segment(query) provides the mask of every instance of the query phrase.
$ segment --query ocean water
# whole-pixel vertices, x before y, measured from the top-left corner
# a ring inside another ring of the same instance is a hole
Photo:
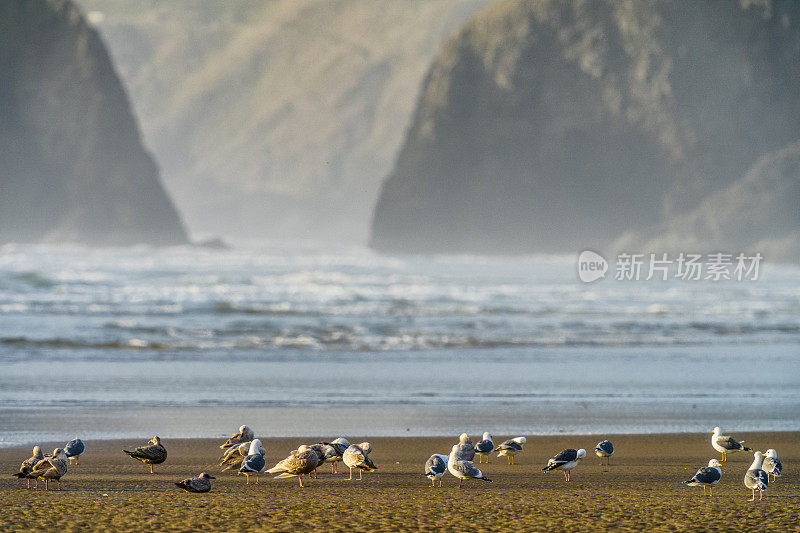
[[[188,247],[108,249],[7,245],[0,248],[0,446],[82,435],[95,439],[158,434],[165,437],[217,436],[248,422],[262,436],[307,435],[447,435],[463,431],[528,434],[675,431],[705,431],[715,425],[742,430],[800,429],[800,268],[766,264],[758,281],[600,281],[589,285],[578,281],[574,256],[533,256],[514,258],[385,256],[365,249],[275,244],[219,250]]]

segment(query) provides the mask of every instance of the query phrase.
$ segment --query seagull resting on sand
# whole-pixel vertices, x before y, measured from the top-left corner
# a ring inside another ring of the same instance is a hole
[[[754,453],[754,459],[744,478],[744,484],[747,488],[752,490],[752,498],[746,501],[750,502],[755,500],[755,492],[757,489],[760,493],[759,500],[763,500],[763,492],[768,488],[769,478],[766,472],[761,468],[762,464],[762,454],[759,450]]]
[[[704,497],[707,492],[706,488],[708,488],[708,495],[713,497],[713,486],[717,484],[720,480],[722,475],[721,468],[720,469],[721,463],[716,459],[711,459],[709,462],[707,467],[700,468],[692,479],[682,482],[683,483],[692,486],[702,485],[704,490]]]
[[[442,487],[442,478],[444,474],[448,469],[449,456],[438,454],[432,454],[425,464],[425,475],[432,481],[432,486],[436,486],[436,479],[439,478],[439,486]]]
[[[526,442],[526,437],[517,437],[505,441],[497,447],[498,453],[498,458],[505,455],[507,458],[507,463],[511,465],[515,464],[515,454],[523,450],[523,446]]]
[[[485,481],[492,482],[492,480],[482,474],[484,473],[473,465],[471,461],[459,459],[460,450],[458,445],[454,445],[447,462],[447,467],[449,472],[460,480],[459,483],[459,488],[461,488],[464,479],[479,479]]]
[[[319,464],[319,457],[316,451],[306,445],[302,445],[296,450],[291,452],[289,456],[275,465],[275,466],[266,472],[273,474],[280,474],[274,478],[277,479],[298,476],[300,485],[303,488],[302,475],[311,473]]]
[[[249,454],[250,445],[252,441],[250,441],[228,448],[220,461],[219,466],[225,466],[221,471],[237,470],[240,468],[243,461]],[[266,456],[266,451],[263,446],[259,446],[259,451],[262,456]]]
[[[776,450],[772,449],[768,449],[765,454],[763,460],[762,468],[768,475],[773,477],[771,481],[775,481],[776,477],[781,477],[782,465],[779,459],[778,459]]]
[[[65,445],[64,449],[67,456],[69,462],[71,463],[73,458],[75,459],[75,463],[77,466],[78,462],[79,456],[83,454],[85,450],[85,446],[84,442],[80,439],[76,437],[76,438],[70,441]]]
[[[350,445],[349,441],[343,437],[340,437],[328,443],[322,443],[326,462],[331,462],[332,474],[338,474],[338,462],[342,462],[342,457],[345,451]]]
[[[542,469],[544,473],[559,468],[564,471],[565,481],[569,482],[571,480],[570,475],[571,469],[577,466],[580,460],[586,457],[586,451],[583,449],[565,449],[557,455],[549,460],[546,466]]]
[[[459,437],[459,444],[457,445],[459,448],[458,457],[460,460],[473,461],[475,454],[475,448],[471,439],[467,433],[462,433]]]
[[[484,432],[481,440],[475,445],[475,449],[476,453],[479,457],[479,463],[483,463],[483,459],[486,458],[487,465],[489,462],[490,454],[494,451],[494,446],[491,434],[488,432]]]
[[[250,442],[250,446],[247,457],[244,458],[236,475],[245,474],[247,478],[247,484],[249,485],[249,477],[252,473],[256,475],[256,484],[259,484],[259,474],[266,468],[266,461],[265,456],[260,453],[263,448],[259,439],[255,439]]]
[[[605,459],[607,465],[610,465],[610,458],[614,453],[614,447],[612,443],[607,440],[603,440],[597,444],[594,450],[597,456],[601,458],[601,465],[603,465],[603,459]]]
[[[30,480],[34,478],[36,483],[35,488],[38,488],[38,476],[33,475],[33,467],[44,458],[41,448],[38,445],[33,447],[32,451],[33,455],[29,458],[23,461],[20,466],[19,472],[12,475],[20,479],[27,478],[27,488],[30,489]]]
[[[358,445],[352,445],[343,453],[343,463],[350,468],[350,475],[349,480],[352,480],[352,472],[353,468],[359,469],[359,480],[362,479],[364,470],[371,471],[378,469],[369,457],[371,450],[371,445],[367,441]]]
[[[722,462],[726,462],[728,452],[737,451],[751,451],[753,449],[743,446],[744,441],[739,442],[729,436],[721,435],[721,431],[719,427],[715,427],[712,434],[711,441],[712,446],[714,449],[722,454]]]
[[[179,482],[176,482],[175,485],[183,489],[187,492],[198,493],[208,493],[211,489],[211,480],[216,478],[204,472],[201,472],[198,477],[194,478],[185,479]]]
[[[127,450],[122,451],[135,459],[136,459],[150,466],[150,473],[153,474],[153,465],[164,463],[167,457],[167,453],[158,436],[154,436],[149,442],[149,444],[144,446],[138,447],[131,451]]]
[[[226,449],[241,443],[246,442],[251,442],[254,438],[254,434],[253,430],[246,425],[239,426],[239,431],[226,440],[226,442],[219,446],[222,449]]]
[[[48,484],[49,480],[56,480],[58,484],[58,490],[61,491],[60,483],[60,479],[67,473],[68,461],[66,454],[62,448],[55,448],[51,457],[46,457],[34,465],[32,475],[45,479],[45,489],[49,490]]]

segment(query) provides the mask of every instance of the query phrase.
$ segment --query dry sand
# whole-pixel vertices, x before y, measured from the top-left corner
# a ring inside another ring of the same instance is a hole
[[[121,448],[143,444],[144,440],[87,442],[87,451],[78,466],[71,466],[62,483],[63,491],[25,490],[25,481],[10,477],[30,449],[3,449],[0,454],[3,475],[0,481],[0,531],[60,530],[75,531],[90,529],[115,530],[186,531],[198,529],[245,531],[317,529],[360,531],[432,530],[509,531],[545,530],[549,531],[642,530],[694,531],[707,529],[775,531],[800,530],[800,486],[795,465],[800,463],[800,433],[736,434],[757,449],[776,448],[784,465],[784,476],[769,487],[764,501],[749,502],[742,480],[753,456],[748,453],[731,454],[712,498],[704,498],[702,488],[681,485],[717,454],[710,448],[709,435],[608,436],[618,449],[610,467],[602,467],[590,449],[601,439],[596,436],[531,437],[513,467],[492,455],[491,464],[480,466],[494,483],[470,481],[460,490],[456,479],[446,473],[443,488],[432,488],[423,474],[423,464],[432,452],[447,453],[456,438],[374,438],[372,458],[381,470],[364,476],[364,481],[347,481],[347,474],[332,476],[328,465],[321,467],[319,477],[302,490],[295,479],[274,480],[264,475],[260,485],[245,485],[245,477],[219,473],[215,459],[220,455],[219,440],[164,440],[169,456],[150,476],[147,467],[123,455]],[[565,447],[584,447],[591,453],[575,470],[569,484],[558,471],[545,474],[540,471],[548,458]],[[204,470],[218,476],[210,494],[188,494],[173,486],[174,482]],[[319,439],[264,439],[270,466],[298,445]],[[353,435],[352,442],[367,440]],[[497,436],[496,443],[508,437]]]

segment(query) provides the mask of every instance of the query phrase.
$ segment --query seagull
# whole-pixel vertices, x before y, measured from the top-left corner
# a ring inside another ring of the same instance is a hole
[[[770,477],[771,475],[774,482],[777,477],[781,477],[782,465],[780,461],[777,457],[777,452],[773,449],[768,449],[765,454],[763,461],[762,468]]]
[[[67,473],[68,461],[66,454],[62,448],[55,448],[51,457],[45,457],[33,466],[32,475],[45,479],[45,489],[49,490],[48,484],[49,480],[53,479],[57,481],[59,491],[61,490],[60,483],[60,478]]]
[[[505,441],[497,447],[498,453],[498,458],[506,455],[508,464],[515,465],[514,459],[515,453],[523,451],[523,446],[526,442],[526,437],[517,437]]]
[[[325,462],[326,458],[326,449],[325,445],[321,444],[313,444],[307,446],[318,455],[318,461],[316,466],[313,471],[314,479],[317,479],[317,468]]]
[[[123,452],[136,459],[150,466],[150,473],[153,474],[153,465],[164,463],[167,457],[167,452],[160,439],[158,436],[154,436],[149,442],[149,444],[144,446],[138,447],[131,451],[127,450],[123,450]]]
[[[475,454],[475,449],[471,439],[467,433],[462,433],[459,437],[459,449],[458,458],[462,460],[473,461]]]
[[[211,491],[211,479],[215,479],[215,477],[211,476],[205,472],[201,472],[198,477],[185,479],[179,482],[176,482],[175,485],[183,489],[187,492],[198,493],[205,493]]]
[[[340,437],[328,443],[319,443],[323,445],[326,462],[331,462],[332,474],[338,473],[338,462],[342,461],[343,454],[350,445],[349,441],[344,437]]]
[[[557,455],[549,460],[546,467],[542,468],[543,472],[548,472],[552,470],[560,468],[564,471],[565,479],[566,481],[570,481],[570,470],[578,465],[580,460],[586,457],[586,451],[583,449],[565,449]]]
[[[358,445],[352,445],[346,449],[343,455],[343,463],[350,468],[350,475],[349,480],[352,480],[352,472],[353,468],[359,469],[359,480],[362,479],[364,470],[370,471],[379,469],[374,464],[369,457],[371,450],[371,445],[367,441]]]
[[[459,488],[461,488],[464,479],[478,479],[490,482],[493,481],[487,477],[468,460],[459,459],[459,456],[462,451],[459,445],[454,445],[447,462],[447,467],[449,472],[460,480],[459,483]]]
[[[311,473],[319,464],[319,456],[312,448],[306,445],[302,445],[296,450],[291,452],[289,456],[275,465],[275,466],[266,472],[273,474],[279,474],[275,479],[298,476],[301,488],[303,486],[302,479],[302,475]]]
[[[721,435],[721,431],[719,427],[715,427],[712,434],[711,441],[712,447],[718,452],[722,453],[722,462],[726,462],[727,458],[727,453],[733,451],[752,451],[752,449],[742,445],[743,441],[739,442],[729,436]]]
[[[64,449],[70,464],[74,456],[76,466],[78,463],[79,456],[83,454],[85,450],[85,446],[84,442],[80,439],[76,437],[76,438],[70,441],[65,445]]]
[[[439,478],[439,486],[442,487],[442,478],[448,467],[449,456],[441,454],[432,454],[425,464],[425,474],[432,482],[432,486],[435,486],[436,482],[436,478]]]
[[[488,465],[489,461],[490,455],[494,449],[494,445],[493,443],[491,434],[488,432],[484,432],[481,441],[479,441],[475,447],[475,451],[479,456],[479,463],[483,462],[484,456]]]
[[[251,442],[254,438],[254,432],[247,425],[243,425],[239,427],[239,431],[226,440],[226,442],[219,446],[222,449],[226,449],[238,444],[245,442]]]
[[[250,445],[252,441],[239,444],[228,449],[223,456],[218,466],[224,466],[222,471],[237,470],[240,468],[243,461],[249,454]],[[263,446],[259,446],[259,452],[262,456],[266,456],[266,451]]]
[[[249,475],[256,474],[256,484],[259,484],[259,474],[265,469],[266,464],[265,456],[260,452],[263,448],[259,439],[253,439],[250,443],[248,454],[243,460],[237,474],[245,474],[247,478],[247,483],[249,486]]]
[[[20,479],[27,478],[27,488],[30,489],[30,479],[35,479],[36,483],[35,488],[38,488],[38,477],[32,474],[34,465],[35,465],[45,457],[38,445],[33,447],[33,456],[23,461],[20,466],[19,472],[12,475]]]
[[[768,474],[761,468],[762,464],[762,454],[759,450],[754,453],[754,459],[744,478],[744,484],[747,488],[752,490],[752,498],[746,501],[755,501],[755,492],[757,489],[760,493],[759,501],[763,499],[763,493],[767,488],[769,481]]]
[[[706,494],[706,487],[708,487],[708,495],[713,497],[713,486],[717,484],[720,480],[722,475],[721,464],[717,459],[711,459],[709,462],[707,467],[700,468],[692,479],[682,482],[683,483],[692,486],[702,485],[704,490],[704,497]]]
[[[603,440],[597,444],[594,450],[597,456],[601,458],[601,466],[603,463],[603,459],[606,458],[606,464],[610,465],[610,458],[614,453],[614,447],[612,443],[607,440]]]

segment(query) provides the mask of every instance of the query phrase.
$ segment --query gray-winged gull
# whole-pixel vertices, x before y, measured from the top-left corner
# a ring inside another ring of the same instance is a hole
[[[571,480],[570,471],[579,464],[580,460],[586,457],[586,451],[583,449],[565,449],[554,457],[550,459],[547,464],[542,470],[544,472],[548,472],[555,469],[562,469],[564,473],[566,482]]]
[[[279,474],[275,479],[291,477],[298,477],[300,485],[303,488],[302,476],[310,473],[318,466],[319,460],[318,454],[310,447],[306,445],[302,445],[296,450],[291,452],[289,456],[275,465],[275,466],[266,472],[273,474]]]
[[[762,468],[762,454],[759,450],[754,453],[754,459],[744,478],[744,484],[747,488],[752,490],[752,498],[746,501],[755,501],[755,492],[757,489],[760,493],[759,500],[763,500],[763,492],[767,489],[769,481],[768,475]]]
[[[603,460],[606,459],[606,464],[610,465],[610,458],[614,453],[614,447],[612,443],[607,440],[603,440],[596,445],[594,449],[597,456],[601,458],[601,465],[603,464]]]
[[[484,432],[481,440],[475,446],[475,451],[479,458],[479,464],[483,463],[483,459],[486,458],[487,465],[489,462],[490,454],[494,451],[494,446],[492,436],[489,432]]]
[[[734,451],[751,451],[753,449],[743,446],[743,441],[740,442],[727,435],[721,435],[721,431],[719,427],[715,427],[712,434],[711,441],[712,446],[714,449],[722,454],[722,462],[727,462],[727,453]]]
[[[713,496],[713,486],[717,484],[720,480],[722,475],[721,464],[717,459],[711,459],[709,462],[707,467],[700,468],[692,479],[682,482],[683,483],[692,486],[703,485],[704,496],[708,493],[709,496]]]
[[[323,447],[325,457],[325,461],[331,463],[332,474],[338,474],[338,462],[342,462],[342,457],[345,451],[350,445],[349,441],[345,437],[340,437],[328,443],[320,443]]]
[[[78,462],[79,456],[83,454],[85,450],[85,446],[84,442],[80,439],[76,437],[76,438],[68,442],[64,447],[65,452],[67,456],[69,462],[71,463],[73,458],[75,459],[75,463],[77,466]]]
[[[507,456],[507,463],[512,465],[515,464],[515,454],[523,450],[523,446],[526,442],[526,437],[516,437],[505,441],[496,448],[498,452],[498,457]]]
[[[260,439],[255,439],[250,442],[250,446],[247,457],[244,458],[236,475],[243,474],[247,476],[247,483],[249,486],[250,475],[255,474],[256,476],[256,484],[259,484],[259,474],[264,471],[266,464],[265,456],[261,454],[262,445]]]
[[[167,457],[167,452],[160,439],[158,436],[154,436],[149,442],[149,444],[144,446],[138,447],[133,450],[123,450],[123,452],[136,459],[150,466],[150,474],[154,473],[152,465],[164,463]]]
[[[211,489],[211,480],[216,478],[204,472],[201,472],[198,477],[185,479],[174,484],[187,492],[198,493],[208,493]]]
[[[254,438],[254,434],[253,430],[246,425],[242,425],[239,427],[239,431],[226,440],[227,441],[220,446],[221,449],[226,449],[244,442],[251,442]]]
[[[471,439],[467,433],[463,433],[459,436],[458,453],[458,458],[461,460],[473,461],[475,454],[475,448]]]
[[[318,460],[317,465],[312,472],[314,479],[317,479],[317,469],[326,461],[326,457],[328,449],[325,444],[316,443],[307,446],[314,451],[318,456]],[[309,473],[309,478],[311,475]]]
[[[772,476],[772,482],[778,477],[781,477],[782,465],[779,459],[778,459],[776,450],[772,449],[768,449],[765,454],[763,460],[762,469],[767,472],[768,476]]]
[[[343,462],[350,470],[350,475],[349,480],[353,480],[352,471],[355,468],[359,470],[359,480],[362,479],[364,470],[371,471],[378,469],[369,457],[371,446],[367,441],[358,445],[352,445],[343,453]]]
[[[12,475],[20,479],[27,478],[27,488],[30,489],[30,480],[35,479],[37,489],[38,487],[38,477],[33,474],[33,467],[44,458],[41,448],[38,445],[33,447],[32,451],[33,455],[29,458],[23,461],[20,466],[19,472]]]
[[[225,466],[221,471],[237,470],[239,469],[243,461],[249,454],[250,445],[252,441],[249,441],[227,449],[222,458],[218,466]],[[260,445],[259,450],[262,456],[266,456],[266,450]]]
[[[58,490],[61,490],[60,479],[67,473],[68,461],[66,454],[62,448],[55,448],[51,457],[46,457],[38,462],[34,465],[32,474],[39,478],[45,479],[45,489],[49,491],[48,480],[56,480],[58,484]]]
[[[485,476],[483,474],[478,468],[473,465],[471,461],[460,459],[458,458],[461,451],[458,445],[454,445],[449,456],[447,464],[448,471],[453,475],[459,479],[459,488],[461,488],[464,479],[477,479],[490,482],[493,481]]]
[[[431,481],[433,486],[435,486],[437,477],[439,480],[439,486],[442,487],[442,478],[447,469],[447,465],[450,457],[442,454],[432,454],[425,464],[425,474]]]

